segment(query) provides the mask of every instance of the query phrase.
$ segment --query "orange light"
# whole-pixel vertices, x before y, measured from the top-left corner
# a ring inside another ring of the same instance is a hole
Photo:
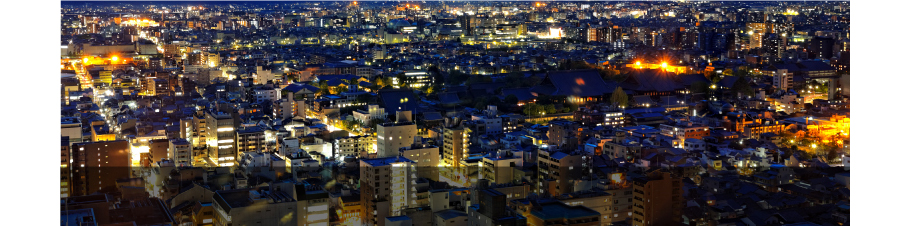
[[[667,66],[668,66],[666,62],[662,62],[661,65],[662,68],[667,68]]]
[[[118,57],[116,56],[112,56],[111,59],[112,61],[116,62],[118,59]]]

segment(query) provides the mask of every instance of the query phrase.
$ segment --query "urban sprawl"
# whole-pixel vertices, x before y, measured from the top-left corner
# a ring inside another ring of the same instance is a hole
[[[849,225],[850,93],[849,2],[716,2],[694,1],[638,2],[473,2],[467,1],[307,2],[64,2],[60,12],[61,122],[60,200],[62,225],[183,225],[245,226],[250,225],[460,225],[688,225],[692,226]]]

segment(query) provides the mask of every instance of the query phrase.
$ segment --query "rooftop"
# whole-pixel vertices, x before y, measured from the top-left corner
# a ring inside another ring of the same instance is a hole
[[[599,217],[600,213],[591,209],[587,207],[581,206],[570,206],[561,202],[553,201],[555,202],[541,203],[539,209],[533,209],[530,214],[543,220],[556,219],[569,219],[593,217]]]

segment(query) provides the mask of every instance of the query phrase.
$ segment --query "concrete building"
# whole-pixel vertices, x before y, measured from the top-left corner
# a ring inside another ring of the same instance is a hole
[[[472,115],[471,121],[465,122],[465,126],[470,127],[476,134],[495,135],[503,133],[503,129],[502,118],[497,116],[498,111],[496,106],[490,105],[482,114],[476,115]]]
[[[193,162],[193,154],[192,145],[186,139],[180,138],[169,140],[168,152],[170,157],[177,165],[186,166],[192,166]]]
[[[226,190],[216,191],[213,197],[213,207],[215,211],[214,226],[243,225],[292,225],[296,226],[311,225],[328,225],[329,218],[328,195],[321,187],[304,183],[295,184],[289,183],[275,183],[267,188]]]
[[[554,225],[587,226],[592,226],[601,225],[600,220],[600,213],[584,206],[571,206],[561,202],[554,201],[550,202],[540,203],[531,207],[528,214],[527,225],[535,226]]]
[[[306,116],[304,112],[298,112],[298,102],[293,100],[285,99],[280,99],[272,103],[273,118],[278,118],[284,120],[295,116],[302,115]]]
[[[561,147],[568,149],[573,149],[577,148],[580,143],[584,143],[579,141],[580,134],[579,133],[580,123],[574,121],[562,120],[557,120],[549,122],[549,129],[547,133],[548,140],[547,144],[552,146]]]
[[[61,117],[61,135],[69,138],[69,143],[76,143],[83,142],[83,138],[82,125],[81,120],[77,117]]]
[[[417,175],[418,177],[432,179],[430,180],[438,181],[438,176],[439,154],[440,147],[427,144],[420,144],[416,143],[410,146],[401,148],[399,154],[400,156],[415,162],[414,166],[418,168]]]
[[[783,90],[788,90],[793,88],[793,82],[794,72],[790,71],[787,69],[778,69],[773,72],[773,85],[776,89]]]
[[[401,112],[397,112],[396,122],[384,123],[377,126],[377,153],[379,158],[397,156],[400,148],[409,146],[414,143],[414,139],[417,135],[417,127],[415,123],[411,121],[411,115],[410,111],[403,111]]]
[[[468,215],[463,211],[448,209],[450,210],[445,210],[434,213],[434,218],[435,216],[434,222],[436,226],[465,226],[469,225],[468,222]]]
[[[484,189],[476,191],[477,204],[473,204],[467,208],[467,215],[468,225],[485,225],[524,226],[528,223],[526,218],[517,212],[507,206],[507,195],[493,189]]]
[[[460,126],[444,128],[443,133],[443,151],[442,162],[444,166],[459,168],[463,158],[468,158],[468,146],[470,146],[470,136],[471,130]]]
[[[212,112],[210,111],[205,113],[206,136],[206,144],[208,147],[208,159],[219,166],[229,166],[234,165],[237,155],[235,143],[235,123],[234,119],[230,114],[219,112]]]
[[[574,151],[570,152],[562,151],[554,151],[538,150],[538,193],[548,193],[552,196],[556,196],[574,191],[574,185],[573,180],[577,180],[586,175],[584,170],[587,166],[587,161],[582,157],[586,157],[582,152]]]
[[[255,89],[253,89],[253,100],[255,100],[255,102],[263,102],[267,100],[270,101],[277,101],[280,97],[280,89],[268,87],[259,87]]]
[[[63,136],[61,139],[61,160],[60,183],[60,192],[61,198],[65,198],[70,196],[71,192],[70,188],[70,184],[72,183],[71,179],[70,162],[72,155],[70,147],[69,137]]]
[[[234,137],[237,150],[238,158],[241,153],[262,151],[264,152],[273,150],[267,147],[265,131],[261,127],[257,126],[253,126],[237,130]]]
[[[272,70],[264,70],[262,66],[256,66],[256,71],[253,75],[254,80],[255,84],[259,84],[260,85],[265,84],[269,81],[271,81],[275,79],[275,77],[272,72]]]
[[[360,160],[361,192],[361,201],[364,207],[361,214],[364,224],[372,225],[385,226],[385,218],[391,216],[400,216],[402,211],[408,207],[411,192],[412,183],[416,178],[416,173],[415,162],[403,157],[397,156],[383,158],[365,159]]]
[[[349,156],[362,158],[366,158],[372,154],[376,154],[376,137],[365,135],[363,136],[355,136],[339,138],[335,139],[335,146],[336,154],[340,156]]]
[[[336,211],[341,212],[338,216],[340,222],[344,225],[354,225],[361,224],[362,219],[361,214],[363,210],[363,206],[360,200],[360,194],[354,194],[338,197],[338,205]],[[340,211],[337,210],[340,209]]]
[[[514,181],[518,181],[517,175],[515,171],[522,168],[524,163],[523,158],[524,152],[518,151],[501,150],[489,154],[483,157],[482,164],[480,165],[481,179],[486,179],[495,184],[500,184],[509,183]]]
[[[73,144],[71,149],[73,158],[70,167],[72,174],[71,196],[81,196],[90,194],[103,189],[117,189],[116,184],[116,180],[130,177],[131,164],[130,159],[130,145],[128,141],[122,140],[115,141],[91,142]]]
[[[399,216],[385,217],[383,221],[383,222],[385,226],[413,226],[413,220],[409,217],[405,215],[401,215],[403,216]]]
[[[675,138],[679,140],[679,146],[676,148],[683,148],[686,139],[702,139],[702,137],[710,135],[709,127],[702,125],[690,123],[686,123],[684,124],[680,124],[672,125],[662,124],[660,125],[661,135],[663,135]]]
[[[646,177],[636,178],[632,179],[634,197],[633,198],[632,225],[636,226],[659,225],[669,225],[681,223],[681,219],[684,200],[682,197],[682,183],[680,178],[673,178],[669,172],[656,170],[648,173]]]
[[[366,124],[375,119],[386,119],[387,115],[384,108],[379,107],[379,105],[368,105],[368,110],[364,111],[359,109],[353,112],[354,119],[358,121],[363,124]]]

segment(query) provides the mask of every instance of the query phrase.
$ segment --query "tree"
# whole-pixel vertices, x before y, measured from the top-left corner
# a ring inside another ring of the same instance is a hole
[[[613,93],[611,97],[611,103],[615,106],[622,107],[624,107],[628,106],[628,96],[621,87],[617,87],[613,92]]]
[[[330,89],[328,85],[326,80],[321,80],[317,83],[316,87],[320,88],[319,89],[318,94],[321,95],[325,95],[330,94]]]
[[[461,72],[456,70],[453,70],[446,79],[446,83],[452,86],[455,86],[460,85],[466,81],[470,78],[470,75]]]
[[[709,88],[709,86],[707,83],[699,81],[700,82],[695,82],[691,84],[690,91],[693,93],[707,93]]]
[[[355,103],[360,103],[367,104],[371,102],[372,98],[372,96],[368,94],[360,94],[362,95],[358,95],[355,100]]]
[[[538,105],[540,104],[531,103],[529,104],[524,105],[522,109],[524,114],[530,117],[534,117],[542,115],[543,114],[545,110],[544,106]]]
[[[750,74],[750,68],[747,66],[740,66],[736,69],[738,70],[732,75],[739,76],[749,76]]]
[[[340,85],[333,87],[330,88],[330,93],[333,94],[337,94],[348,91],[347,86],[343,85]]]
[[[545,106],[544,107],[544,111],[548,114],[552,114],[556,113],[556,110],[554,105],[553,104],[549,104]]]
[[[749,96],[750,96],[754,95],[754,91],[746,77],[742,76],[740,76],[734,83],[732,89],[735,93],[742,94]]]
[[[606,68],[604,69],[599,70],[599,74],[601,75],[604,80],[612,80],[621,73],[617,70]]]
[[[504,98],[504,103],[508,105],[512,106],[516,105],[519,101],[517,97],[513,94],[510,94]]]
[[[396,77],[398,81],[398,86],[401,87],[409,87],[410,82],[408,81],[408,77],[403,73],[399,73]]]
[[[513,88],[521,86],[523,81],[524,77],[523,73],[519,72],[511,72],[513,73],[509,73],[504,79],[505,84],[506,82],[506,87],[511,88]]]
[[[537,76],[531,76],[522,80],[521,81],[521,87],[531,87],[537,85],[541,82],[541,78]]]
[[[705,72],[704,70],[704,74],[706,78],[710,80],[711,78],[712,80],[712,78],[717,76],[717,73],[714,71],[710,71],[706,70]]]
[[[492,78],[488,76],[478,75],[474,75],[476,76],[470,76],[470,77],[466,84],[470,85],[471,84],[487,82],[492,82]]]

